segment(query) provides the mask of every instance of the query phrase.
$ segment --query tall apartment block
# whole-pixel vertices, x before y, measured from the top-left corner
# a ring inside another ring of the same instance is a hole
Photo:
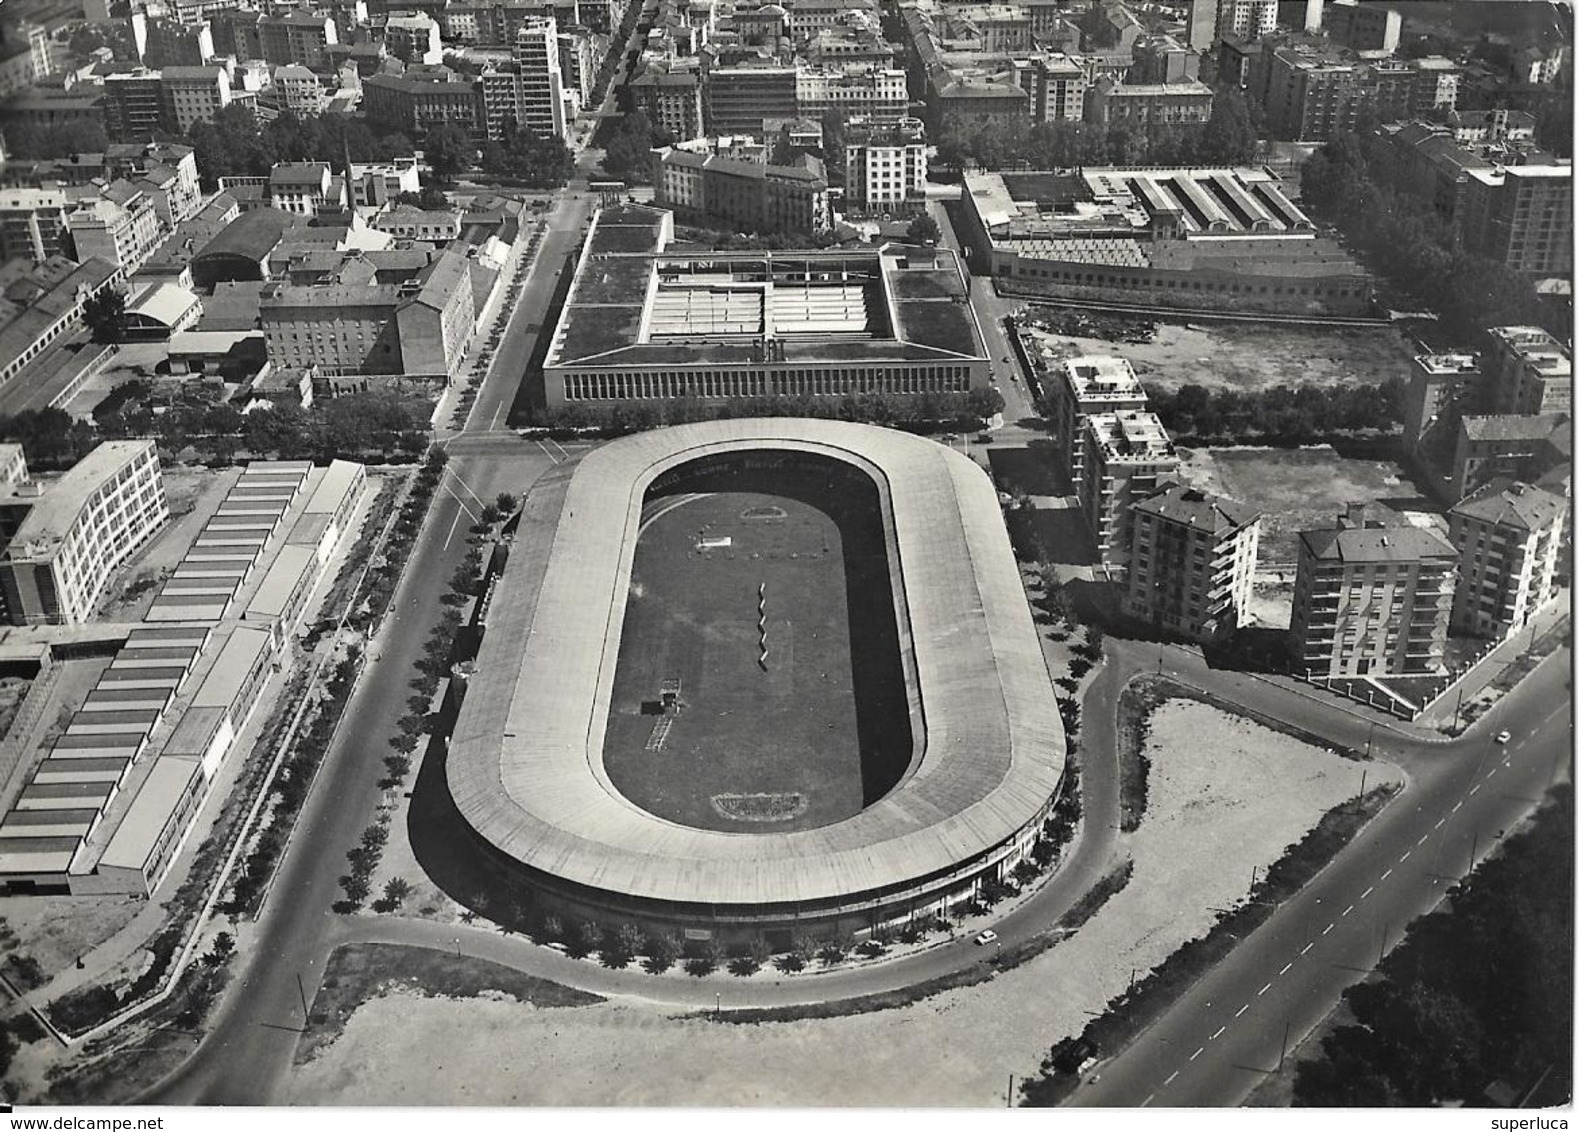
[[[1514,270],[1537,278],[1569,276],[1573,270],[1573,171],[1571,165],[1531,164],[1483,169],[1468,169],[1462,182],[1455,220],[1459,238],[1468,250],[1501,263]]]
[[[1456,436],[1458,419],[1474,393],[1480,370],[1478,357],[1471,354],[1434,354],[1416,356],[1405,391],[1402,428],[1405,451],[1425,455],[1443,443],[1448,451],[1442,454],[1449,458],[1449,449]]]
[[[13,485],[11,496],[0,497],[0,531],[10,536],[0,554],[0,594],[5,620],[15,625],[76,624],[89,620],[113,573],[133,555],[171,518],[153,440],[105,441],[53,483],[39,490],[36,484]]]
[[[1248,609],[1258,552],[1260,514],[1240,504],[1184,485],[1173,485],[1133,505],[1132,536],[1127,584],[1121,604],[1126,614],[1204,643],[1223,640],[1249,621]]]
[[[1095,414],[1145,409],[1148,399],[1130,364],[1125,358],[1103,355],[1086,355],[1066,359],[1053,377],[1052,408],[1058,442],[1064,447],[1064,470],[1075,493],[1079,492],[1085,464],[1083,440],[1086,420]]]
[[[57,187],[44,188],[15,188],[0,190],[0,260],[27,259],[40,263],[61,251],[61,236],[64,229],[67,200],[64,191]]]
[[[1099,563],[1113,571],[1127,567],[1132,540],[1133,504],[1156,493],[1166,480],[1176,477],[1179,461],[1163,426],[1155,414],[1140,409],[1090,415],[1084,422],[1083,465],[1079,499],[1094,542]]]
[[[1563,497],[1529,484],[1498,481],[1482,488],[1454,506],[1448,514],[1450,538],[1459,553],[1458,581],[1450,621],[1455,631],[1482,637],[1517,631],[1539,609],[1554,598],[1567,506]]]
[[[1391,674],[1434,674],[1444,671],[1444,652],[1454,595],[1458,555],[1451,543],[1435,531],[1413,525],[1387,507],[1375,504],[1352,505],[1333,528],[1301,532],[1291,627],[1294,669],[1325,678]]]
[[[561,69],[556,18],[552,15],[538,15],[525,20],[517,34],[513,50],[517,71],[519,118],[518,124],[529,128],[540,136],[563,137],[575,109],[566,107],[566,90]]]
[[[1276,30],[1279,6],[1278,0],[1219,0],[1217,11],[1217,36],[1231,35],[1251,39],[1271,34]]]
[[[782,118],[797,113],[797,76],[794,66],[742,66],[710,67],[703,76],[703,101],[705,133],[712,135],[741,134],[762,136],[764,120],[771,118]]]
[[[863,120],[851,121],[845,129],[845,201],[852,208],[879,210],[896,208],[917,200],[924,200],[927,174],[927,149],[923,124],[917,119],[906,119],[897,126],[883,126]]]
[[[1529,326],[1491,327],[1484,363],[1494,411],[1501,414],[1546,415],[1572,413],[1572,365],[1570,353],[1552,336],[1541,328]]]

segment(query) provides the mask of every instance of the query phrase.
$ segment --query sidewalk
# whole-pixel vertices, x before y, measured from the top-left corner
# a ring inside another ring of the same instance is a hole
[[[1500,698],[1506,692],[1486,689],[1501,675],[1504,669],[1524,656],[1535,643],[1559,628],[1568,619],[1571,608],[1571,592],[1563,588],[1555,599],[1537,613],[1526,626],[1508,637],[1477,662],[1458,682],[1430,704],[1413,724],[1437,731],[1449,730],[1460,712],[1485,696],[1489,697],[1486,706]]]

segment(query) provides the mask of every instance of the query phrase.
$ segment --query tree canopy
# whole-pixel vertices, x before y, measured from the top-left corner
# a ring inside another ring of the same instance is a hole
[[[409,156],[415,151],[410,139],[400,133],[376,135],[365,122],[339,114],[302,118],[288,112],[261,126],[250,107],[234,103],[216,112],[212,122],[194,124],[185,140],[193,146],[198,167],[207,187],[215,187],[220,176],[266,176],[271,166],[278,161],[323,161],[341,167],[348,152],[352,161],[374,162]]]
[[[441,184],[452,184],[462,171],[472,168],[476,163],[477,149],[465,132],[451,124],[445,123],[431,127],[424,136],[422,147],[424,159],[436,181]]]
[[[481,166],[484,171],[535,188],[551,188],[563,185],[574,172],[574,157],[561,138],[543,137],[528,128],[515,128],[512,124],[502,142],[489,141],[481,148]]]
[[[673,143],[673,136],[653,124],[643,111],[635,111],[623,116],[610,132],[604,147],[603,169],[608,176],[632,183],[647,183],[650,179],[651,149]]]

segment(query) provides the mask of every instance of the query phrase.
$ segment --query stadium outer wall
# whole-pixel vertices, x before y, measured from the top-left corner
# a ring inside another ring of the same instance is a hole
[[[540,912],[730,943],[757,938],[780,950],[796,936],[856,935],[964,900],[1028,855],[1061,788],[1064,740],[1047,672],[990,482],[974,463],[931,441],[866,426],[797,420],[713,422],[642,434],[591,453],[577,470],[547,477],[528,497],[514,557],[497,586],[475,678],[466,698],[445,767],[453,799],[484,860],[506,886],[527,890]],[[842,823],[794,834],[735,834],[688,829],[638,810],[608,785],[600,748],[641,504],[652,480],[692,461],[725,453],[795,453],[842,459],[878,481],[894,570],[893,589],[911,697],[924,721],[926,743],[904,778],[884,797]],[[593,595],[569,617],[554,569],[617,557],[602,574],[575,566],[576,593]],[[552,658],[535,655],[531,641],[536,636],[564,645]],[[574,518],[594,497],[604,513],[594,522]],[[914,537],[922,530],[944,532],[926,544]],[[594,626],[604,638],[565,630]]]

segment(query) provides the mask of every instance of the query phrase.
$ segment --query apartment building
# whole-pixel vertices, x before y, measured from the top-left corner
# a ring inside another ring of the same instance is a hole
[[[1573,269],[1573,171],[1570,163],[1518,165],[1468,169],[1456,217],[1457,234],[1467,250],[1494,260],[1518,272],[1538,278],[1571,276]]]
[[[1222,640],[1250,621],[1249,605],[1258,552],[1260,515],[1242,504],[1181,485],[1172,485],[1134,504],[1128,579],[1121,601],[1124,613],[1204,644]]]
[[[1085,419],[1082,443],[1084,450],[1079,500],[1096,549],[1097,561],[1110,572],[1122,573],[1128,566],[1132,544],[1133,504],[1156,493],[1178,471],[1179,459],[1159,419],[1150,411],[1129,409],[1092,415]]]
[[[566,87],[561,67],[557,22],[551,14],[531,18],[524,22],[516,36],[513,51],[518,87],[518,125],[526,127],[542,136],[564,137],[577,109],[574,93]]]
[[[272,166],[268,179],[269,204],[273,207],[297,215],[310,217],[326,210],[338,210],[346,206],[344,179],[335,176],[326,162],[283,162]]]
[[[439,25],[429,14],[419,13],[387,16],[382,29],[384,45],[389,55],[406,63],[437,64],[443,62],[443,48]]]
[[[1277,27],[1279,8],[1278,0],[1218,0],[1216,29],[1218,37],[1230,35],[1246,39],[1254,39],[1274,33]]]
[[[106,75],[103,85],[103,112],[105,129],[111,141],[126,142],[148,142],[163,128],[166,120],[166,108],[162,76],[157,72],[140,72]]]
[[[1460,499],[1501,477],[1533,483],[1556,466],[1572,462],[1572,422],[1565,414],[1546,415],[1477,415],[1461,417],[1446,486],[1452,499]]]
[[[703,112],[700,75],[693,71],[666,71],[648,66],[627,85],[635,109],[645,113],[653,124],[671,135],[678,141],[686,141],[702,136]]]
[[[218,111],[231,104],[232,94],[229,76],[224,67],[175,66],[165,68],[161,74],[166,120],[176,132],[186,136],[197,123],[211,123]]]
[[[1375,503],[1351,506],[1333,528],[1301,532],[1291,627],[1294,669],[1320,678],[1394,674],[1432,674],[1444,671],[1444,653],[1456,581],[1458,551],[1436,531],[1414,525],[1388,508]]]
[[[681,217],[722,222],[753,232],[820,232],[832,226],[827,182],[820,160],[805,155],[788,165],[775,165],[666,146],[653,154],[654,205],[672,210]]]
[[[14,625],[79,624],[89,619],[115,571],[132,556],[171,518],[163,487],[155,443],[150,439],[103,442],[39,494],[36,484],[0,500],[0,523],[14,532],[0,554],[0,594],[5,620]]]
[[[881,126],[865,120],[852,120],[845,125],[845,204],[853,210],[879,211],[894,210],[925,199],[927,172],[927,146],[922,122],[918,119],[905,119],[896,126]]]
[[[769,65],[742,65],[725,67],[711,67],[704,72],[702,88],[705,132],[710,135],[743,134],[762,136],[764,120],[797,114],[797,72],[793,66]]]
[[[1448,514],[1449,537],[1459,553],[1458,580],[1450,622],[1455,632],[1484,637],[1518,631],[1534,613],[1556,597],[1558,569],[1566,523],[1567,501],[1560,495],[1526,483],[1499,481],[1487,485],[1455,505]]]
[[[1449,447],[1455,439],[1463,407],[1477,388],[1480,372],[1479,358],[1473,354],[1448,353],[1416,356],[1405,388],[1402,429],[1404,445],[1407,451],[1424,456],[1436,454],[1444,442]]]
[[[0,190],[0,260],[30,259],[38,263],[61,252],[61,234],[64,229],[67,200],[65,192],[58,188],[12,188]]]
[[[1570,353],[1551,335],[1541,328],[1530,326],[1493,327],[1488,332],[1484,366],[1493,411],[1500,414],[1535,415],[1572,414],[1572,363]]]
[[[291,11],[278,15],[265,15],[256,21],[258,44],[262,59],[272,64],[298,64],[314,69],[327,69],[330,65],[328,48],[339,43],[335,20],[330,16],[313,14],[306,11]]]
[[[159,68],[178,66],[199,67],[209,63],[215,58],[214,42],[210,27],[206,22],[188,26],[175,20],[156,18],[147,20],[142,60],[148,67]]]
[[[503,138],[503,114],[518,122],[515,75],[508,73],[486,72],[474,82],[442,66],[400,75],[377,74],[362,80],[362,108],[370,123],[382,129],[400,131],[418,139],[434,126],[449,124],[458,127],[475,140]],[[509,92],[509,104],[501,110],[497,134],[493,133],[492,110],[484,108],[491,82]]]
[[[887,67],[848,69],[824,67],[801,63],[795,68],[795,115],[820,119],[828,110],[840,110],[848,116],[861,116],[879,124],[896,124],[907,116],[909,99],[907,75],[902,69]],[[775,116],[784,116],[781,107]]]
[[[325,105],[325,91],[317,75],[305,66],[290,64],[274,68],[271,84],[276,102],[280,108],[300,117],[311,117],[321,113]]]
[[[1045,51],[1013,60],[1014,82],[1029,95],[1028,111],[1032,119],[1039,122],[1069,121],[1078,122],[1084,119],[1088,82],[1085,68],[1065,54]]]
[[[1147,397],[1128,359],[1104,355],[1084,355],[1067,359],[1058,366],[1052,375],[1050,395],[1054,428],[1064,456],[1063,469],[1075,494],[1080,492],[1084,477],[1085,457],[1083,441],[1086,421],[1094,415],[1146,409]]]
[[[105,187],[97,198],[80,202],[65,218],[78,261],[96,257],[116,267],[124,279],[134,274],[153,253],[168,232],[151,197],[128,182],[117,181]]]
[[[1085,120],[1099,125],[1141,128],[1157,125],[1202,125],[1210,118],[1214,95],[1212,88],[1196,79],[1172,83],[1142,84],[1121,83],[1110,77],[1102,77],[1091,87],[1086,108]]]

